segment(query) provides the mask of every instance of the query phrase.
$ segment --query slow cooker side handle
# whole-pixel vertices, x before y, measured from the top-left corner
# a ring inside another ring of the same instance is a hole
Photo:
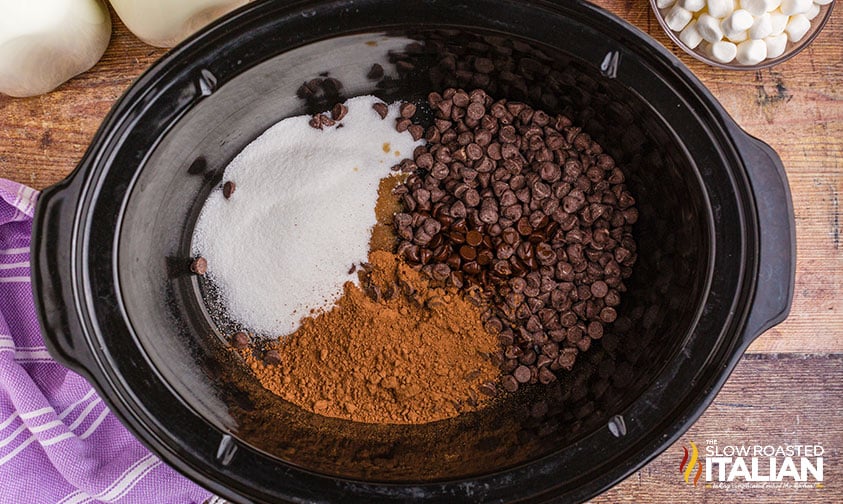
[[[53,358],[75,371],[88,375],[91,355],[88,350],[82,324],[79,319],[73,288],[74,277],[72,265],[72,252],[74,245],[74,224],[78,194],[78,177],[72,176],[68,179],[43,191],[39,197],[33,221],[31,246],[32,286],[36,310],[44,342]]]
[[[748,175],[755,201],[759,226],[758,269],[756,290],[750,315],[742,336],[746,346],[769,328],[782,322],[789,314],[794,294],[796,263],[796,241],[794,212],[790,189],[783,164],[777,153],[766,143],[736,128],[733,137],[737,139]]]

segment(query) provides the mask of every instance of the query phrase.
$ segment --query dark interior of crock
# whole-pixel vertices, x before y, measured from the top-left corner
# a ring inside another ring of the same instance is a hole
[[[661,367],[680,351],[704,297],[709,246],[706,202],[692,162],[665,119],[628,87],[614,79],[611,54],[599,65],[530,41],[489,33],[454,29],[424,31],[357,34],[323,40],[272,57],[219,86],[211,74],[197,74],[197,87],[208,95],[188,110],[144,161],[125,210],[120,233],[118,259],[120,288],[127,315],[151,362],[176,394],[199,414],[244,443],[287,462],[319,473],[376,481],[432,481],[493,472],[548,455],[601,428],[652,383]],[[520,100],[552,113],[564,112],[602,144],[624,170],[642,215],[634,228],[640,255],[616,322],[557,384],[519,392],[480,412],[422,426],[379,426],[329,419],[303,411],[263,390],[226,348],[225,335],[213,322],[203,301],[202,284],[188,272],[190,241],[195,220],[209,191],[218,184],[228,161],[269,126],[287,116],[323,111],[340,99],[372,93],[386,100],[423,100],[428,92],[451,86],[485,88],[493,97]],[[305,99],[296,94],[302,82],[327,75],[343,83],[337,92],[331,87]],[[497,65],[491,73],[479,74],[472,67],[477,57],[490,57]],[[385,65],[388,78],[375,82],[365,76],[375,61]],[[535,403],[545,402],[548,414],[533,416]]]

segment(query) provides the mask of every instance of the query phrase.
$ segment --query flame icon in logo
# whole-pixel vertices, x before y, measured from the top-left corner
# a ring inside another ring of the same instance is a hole
[[[696,466],[696,473],[693,478],[693,485],[696,486],[701,476],[702,470],[702,465],[699,461],[699,454],[698,449],[695,443],[690,441],[691,449],[690,455],[688,448],[683,446],[684,456],[679,467],[679,472],[683,475],[685,483],[690,483],[690,478],[695,466]]]

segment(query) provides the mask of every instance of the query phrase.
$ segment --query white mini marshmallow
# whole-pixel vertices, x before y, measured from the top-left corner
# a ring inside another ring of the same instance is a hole
[[[692,20],[682,31],[679,35],[679,39],[690,49],[695,49],[703,39],[696,28],[697,22],[696,20]]]
[[[689,11],[675,4],[669,11],[665,17],[665,21],[669,28],[674,31],[681,31],[690,21],[692,17],[692,13]]]
[[[723,63],[729,63],[735,58],[737,51],[737,46],[733,43],[725,41],[720,41],[713,44],[708,48],[710,56],[717,61]]]
[[[787,33],[780,33],[780,34],[767,37],[764,41],[767,47],[767,58],[776,58],[782,55],[786,49],[787,41]]]
[[[817,17],[820,11],[820,7],[817,3],[812,3],[812,5],[809,9],[805,14],[806,18],[810,20],[812,20]]]
[[[747,40],[737,45],[736,58],[738,62],[744,65],[754,65],[764,60],[767,56],[767,48],[766,43],[762,40]]]
[[[772,23],[770,13],[765,13],[762,15],[757,17],[748,32],[749,38],[755,40],[761,40],[772,34]]]
[[[726,37],[730,37],[737,35],[741,32],[748,30],[752,25],[754,21],[754,18],[751,13],[743,9],[738,9],[722,21],[721,27]]]
[[[697,19],[696,28],[697,31],[703,39],[713,44],[723,38],[723,32],[720,26],[720,20],[708,14],[703,14]]]
[[[798,14],[791,17],[785,29],[788,35],[788,39],[792,42],[799,42],[809,30],[811,26],[810,22],[804,14]]]
[[[657,0],[656,4],[659,9],[665,9],[672,6],[675,2],[677,0]]]
[[[759,16],[776,8],[781,2],[781,0],[740,0],[741,9],[746,10],[755,16]]]
[[[781,11],[786,15],[792,16],[792,15],[805,13],[809,10],[814,0],[782,0],[781,7]]]
[[[706,0],[678,0],[678,5],[687,10],[692,12],[696,12],[702,10],[706,5]]]
[[[832,2],[834,0],[814,0],[814,4],[815,3],[819,5],[826,5]]]
[[[734,0],[708,0],[708,14],[718,19],[722,19],[728,16],[733,12],[735,7]]]
[[[789,19],[788,15],[784,15],[780,10],[776,10],[770,13],[771,24],[772,28],[771,35],[778,35],[784,32],[786,26]]]
[[[726,37],[726,40],[736,43],[739,43],[749,39],[748,31],[743,31],[741,32],[735,33],[730,36]]]

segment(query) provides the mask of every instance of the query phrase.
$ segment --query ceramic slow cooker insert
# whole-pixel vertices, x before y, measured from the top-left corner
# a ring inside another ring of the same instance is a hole
[[[90,380],[129,429],[165,461],[209,489],[236,502],[366,501],[370,500],[495,501],[583,500],[605,489],[652,459],[686,430],[711,401],[753,338],[785,317],[792,297],[795,253],[794,224],[788,187],[780,160],[768,146],[743,132],[695,77],[660,45],[623,21],[585,2],[472,0],[468,2],[369,0],[365,1],[255,2],[218,21],[167,54],[129,88],[107,117],[78,168],[64,182],[43,192],[36,212],[33,251],[33,284],[46,341],[55,357]],[[230,160],[265,129],[285,117],[321,111],[348,97],[374,93],[385,100],[415,100],[454,84],[468,89],[481,84],[493,97],[522,100],[553,113],[564,112],[602,145],[625,171],[641,214],[634,230],[640,256],[614,326],[555,387],[518,393],[483,411],[428,425],[398,426],[359,424],[310,414],[264,391],[227,350],[224,331],[210,317],[201,281],[189,272],[191,235],[201,206]],[[327,76],[340,82],[316,93],[301,93],[302,82]],[[478,56],[495,60],[495,69],[481,75],[466,69]],[[388,79],[370,80],[365,76],[374,62],[385,62]],[[538,418],[529,413],[538,401],[546,403],[548,414]]]

